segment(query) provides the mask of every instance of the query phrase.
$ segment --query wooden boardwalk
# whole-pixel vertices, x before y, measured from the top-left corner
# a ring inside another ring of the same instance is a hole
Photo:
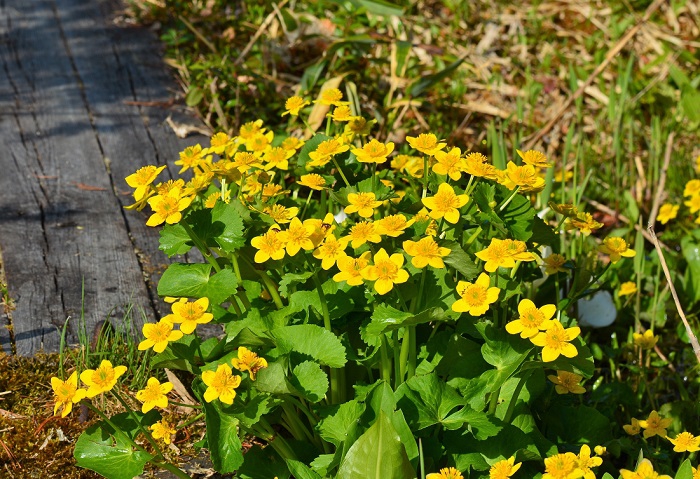
[[[196,136],[180,141],[164,122],[168,115],[188,115],[166,106],[178,91],[173,77],[162,59],[162,49],[154,33],[143,28],[117,26],[113,20],[115,7],[103,0],[0,0],[0,248],[5,278],[16,307],[11,313],[0,311],[0,345],[5,352],[28,356],[39,351],[58,351],[63,324],[68,320],[68,343],[77,343],[82,311],[88,336],[102,319],[121,320],[129,304],[144,311],[149,320],[159,316],[159,303],[154,286],[168,259],[158,249],[158,230],[144,226],[147,212],[124,211],[123,206],[133,202],[123,178],[145,164],[171,165],[161,176],[163,180],[176,171],[172,164],[184,146],[208,140]],[[138,312],[132,316],[139,330],[143,320]]]

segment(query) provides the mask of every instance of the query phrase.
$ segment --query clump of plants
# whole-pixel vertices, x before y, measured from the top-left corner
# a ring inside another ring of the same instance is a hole
[[[520,151],[499,168],[481,153],[450,146],[429,131],[407,137],[404,145],[378,139],[371,121],[335,87],[325,87],[314,101],[296,95],[286,100],[284,112],[308,134],[302,138],[269,131],[261,120],[245,123],[235,137],[217,132],[208,147],[197,145],[185,149],[175,163],[190,177],[156,183],[163,167],[145,166],[125,179],[134,190],[134,210],[150,209],[147,225],[161,228],[160,248],[170,257],[198,249],[204,263],[171,263],[159,282],[158,293],[171,303],[172,313],[144,327],[140,350],[153,350],[150,366],[185,371],[206,420],[205,446],[217,471],[252,478],[522,478],[567,479],[601,477],[643,478],[698,477],[691,464],[700,445],[697,420],[678,405],[696,392],[695,384],[684,387],[685,395],[657,382],[657,334],[638,323],[611,344],[597,340],[578,323],[580,301],[634,271],[641,272],[648,254],[639,235],[612,233],[594,236],[604,225],[575,203],[549,203],[556,184],[551,162],[539,150]],[[170,407],[172,384],[152,377],[135,394],[136,404],[114,388],[127,367],[104,360],[99,366],[52,379],[56,414],[69,415],[75,403],[85,404],[103,420],[83,433],[75,448],[76,463],[110,478],[134,477],[150,462],[181,477],[188,477],[163,451],[178,427],[178,418],[161,414]],[[101,394],[112,394],[126,410],[110,417],[98,407]],[[222,337],[203,339],[197,333],[198,324],[221,324]],[[319,133],[307,123],[308,117],[323,119]],[[255,438],[252,447],[243,447],[246,438]]]

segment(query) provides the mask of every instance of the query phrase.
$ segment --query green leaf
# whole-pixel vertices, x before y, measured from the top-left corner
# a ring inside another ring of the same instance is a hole
[[[112,426],[104,422],[100,422],[86,429],[80,436],[75,444],[74,455],[78,466],[94,471],[109,479],[130,479],[143,473],[145,464],[154,457],[146,452],[135,449],[131,444],[122,434],[118,434]],[[112,418],[120,429],[131,438],[135,438],[138,426],[128,413],[122,413]],[[143,425],[153,424],[160,416],[152,410],[153,414],[145,415],[137,413],[139,419]]]
[[[533,233],[533,219],[537,215],[529,199],[517,192],[508,204],[503,211],[498,211],[498,215],[503,221],[515,240],[528,241]],[[505,201],[513,192],[498,184],[498,191],[499,203]]]
[[[217,227],[217,234],[212,238],[225,252],[232,252],[237,250],[246,244],[245,230],[243,220],[250,215],[249,210],[236,199],[232,199],[228,204],[224,202],[218,201],[211,212],[212,226]]]
[[[202,100],[204,96],[202,89],[198,87],[192,87],[187,94],[186,99],[186,104],[191,107],[197,106]]]
[[[163,296],[200,298],[207,297],[215,305],[223,302],[237,291],[237,280],[233,271],[226,267],[211,277],[212,265],[198,263],[194,264],[172,263],[164,272],[158,284],[158,295]]]
[[[279,292],[280,296],[285,297],[289,297],[289,287],[298,284],[302,284],[311,277],[314,273],[308,271],[303,273],[287,273],[283,275],[281,280],[279,284]]]
[[[698,301],[700,294],[700,246],[692,241],[689,237],[684,237],[681,241],[682,252],[684,257],[687,262],[688,266],[686,270],[685,293],[688,300],[693,304]]]
[[[329,387],[328,379],[326,374],[317,363],[310,361],[306,361],[294,367],[290,380],[291,384],[299,391],[302,397],[313,403],[319,402],[325,395]]]
[[[329,366],[333,368],[342,368],[346,362],[346,351],[339,338],[333,333],[317,325],[307,324],[303,325],[286,326],[276,329],[271,333],[282,355],[293,351],[309,357],[323,365]]]
[[[573,407],[553,402],[552,406],[547,410],[547,414],[543,415],[543,431],[547,437],[557,443],[562,442],[572,444],[586,443],[595,444],[603,444],[612,439],[611,425],[609,419],[593,407],[579,405]]]
[[[210,264],[195,264],[173,263],[166,269],[158,283],[158,294],[161,296],[184,297],[195,297],[199,298],[201,292],[206,286],[209,280],[212,267]]]
[[[362,6],[369,12],[377,15],[386,16],[402,16],[404,12],[403,8],[399,7],[399,6],[385,0],[350,0],[353,4]]]
[[[378,336],[384,333],[406,327],[424,323],[449,319],[445,314],[444,310],[440,308],[431,308],[416,315],[400,311],[390,306],[383,304],[377,306],[371,317],[372,321],[367,326],[366,333],[371,336]]]
[[[471,281],[478,276],[481,270],[474,261],[461,247],[457,242],[444,242],[439,245],[448,248],[451,250],[450,254],[444,258],[444,262],[454,268],[465,277],[466,281]]]
[[[318,429],[320,434],[323,439],[333,444],[338,448],[347,438],[352,436],[352,433],[358,426],[360,419],[365,411],[365,405],[355,400],[351,400],[337,406],[337,410],[333,414],[326,417],[321,420],[318,425]]]
[[[407,421],[411,427],[419,430],[444,421],[453,409],[467,403],[456,390],[444,383],[435,373],[422,376],[415,376],[404,383],[396,390],[397,404],[404,413]]]
[[[384,412],[380,412],[378,419],[351,447],[339,467],[337,479],[403,479],[415,477],[415,472],[409,460],[399,435]]]
[[[241,426],[245,429],[249,429],[254,425],[258,423],[261,417],[271,411],[276,404],[276,400],[265,394],[259,394],[250,398],[246,401],[234,401],[233,405],[226,410],[234,414],[239,421]]]
[[[686,85],[681,90],[681,95],[680,102],[681,108],[687,119],[692,122],[696,122],[700,121],[700,110],[697,105],[700,105],[700,92],[691,85]]]
[[[693,472],[691,463],[689,459],[686,459],[681,465],[678,470],[674,478],[675,479],[693,479]]]
[[[193,388],[203,406],[205,416],[207,445],[214,468],[221,473],[231,473],[237,470],[243,463],[242,445],[238,433],[239,420],[232,415],[223,411],[223,405],[218,399],[208,403],[202,399],[207,386],[197,378],[193,384]]]
[[[254,479],[278,477],[280,479],[286,479],[290,477],[287,465],[271,447],[262,448],[257,445],[255,445],[245,453],[245,460],[243,464],[236,473],[236,478],[245,479]]]
[[[178,224],[167,224],[160,230],[159,249],[171,257],[175,255],[187,253],[193,246],[193,242],[182,225]]]
[[[297,167],[304,168],[307,162],[310,161],[309,153],[315,151],[320,143],[330,138],[322,134],[317,133],[305,143],[301,149],[297,158]]]
[[[462,57],[443,69],[433,74],[426,75],[412,82],[407,89],[407,95],[410,97],[419,97],[435,85],[452,74],[461,64],[467,57]]]
[[[322,479],[321,476],[316,473],[303,463],[301,461],[289,459],[286,459],[286,463],[289,469],[293,476],[297,479]]]
[[[603,476],[602,479],[616,479],[613,476],[606,472]]]
[[[279,395],[290,394],[291,392],[286,380],[285,367],[278,361],[268,362],[268,367],[259,371],[256,377],[255,386],[258,391]]]

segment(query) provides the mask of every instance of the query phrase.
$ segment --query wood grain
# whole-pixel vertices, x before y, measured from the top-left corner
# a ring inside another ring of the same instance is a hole
[[[0,0],[0,60],[3,69],[0,89],[0,242],[6,278],[16,308],[12,315],[17,354],[23,355],[58,350],[61,330],[68,319],[68,343],[77,343],[81,326],[90,337],[93,327],[101,320],[121,321],[130,303],[134,305],[133,325],[139,329],[144,320],[158,318],[161,306],[155,292],[156,282],[168,259],[158,251],[158,230],[145,227],[146,211],[139,213],[122,210],[131,200],[123,178],[145,164],[171,165],[185,145],[206,141],[199,136],[180,141],[163,123],[174,107],[164,108],[144,106],[150,104],[172,104],[175,83],[163,62],[157,38],[145,28],[121,28],[112,23],[113,4],[91,0]],[[169,169],[160,178],[168,179]]]

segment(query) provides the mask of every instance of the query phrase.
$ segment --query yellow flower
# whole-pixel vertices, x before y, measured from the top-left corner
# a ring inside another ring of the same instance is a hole
[[[644,429],[643,435],[645,439],[658,435],[661,437],[666,437],[667,433],[666,429],[672,422],[672,418],[662,418],[654,409],[646,420],[639,420],[639,426]]]
[[[188,169],[197,167],[202,160],[203,151],[201,146],[198,144],[185,148],[179,155],[179,159],[173,163],[176,165],[183,165],[179,172],[180,174],[188,170]]]
[[[528,165],[517,166],[511,161],[509,161],[506,169],[499,177],[499,182],[507,188],[512,190],[519,186],[521,192],[539,192],[545,187],[545,180],[538,173],[534,166]]]
[[[335,121],[340,122],[345,122],[351,120],[353,117],[351,109],[348,105],[341,105],[334,108],[333,112],[328,114],[327,117],[329,117]]]
[[[172,224],[178,223],[182,217],[182,211],[186,209],[191,203],[194,198],[188,197],[180,198],[179,191],[175,191],[164,196],[159,195],[149,198],[148,203],[152,209],[153,213],[146,222],[146,226],[157,226],[163,223]]]
[[[552,304],[545,305],[538,309],[532,301],[528,299],[524,299],[518,304],[519,319],[510,322],[506,324],[506,329],[509,334],[519,334],[523,338],[531,338],[537,335],[541,331],[545,331],[554,325],[551,319],[554,315],[556,311],[556,306]]]
[[[394,142],[389,142],[385,144],[373,139],[361,148],[353,148],[352,153],[356,156],[358,161],[364,163],[376,163],[378,164],[386,162],[388,155],[392,153],[394,149]]]
[[[266,133],[259,133],[253,136],[245,141],[245,146],[248,151],[253,153],[259,156],[269,149],[274,138],[274,133],[270,131]]]
[[[353,248],[358,248],[367,242],[378,243],[381,241],[381,237],[377,229],[377,226],[374,222],[360,222],[352,226],[348,235],[344,238],[348,241],[350,241]]]
[[[475,253],[478,258],[486,262],[484,267],[487,272],[495,272],[499,267],[510,268],[514,267],[516,261],[532,261],[535,259],[533,255],[525,250],[528,248],[524,242],[517,240],[501,240],[493,237],[490,244],[486,249]]]
[[[165,169],[165,166],[158,167],[150,165],[139,169],[134,173],[126,177],[125,180],[130,187],[135,188],[134,194],[133,195],[135,200],[138,201],[142,199],[150,189],[150,186],[156,178],[159,173]]]
[[[542,479],[577,479],[582,477],[582,472],[578,467],[578,456],[570,452],[559,454],[544,459],[545,467],[545,472],[542,477]]]
[[[635,282],[629,281],[621,284],[618,292],[618,296],[620,297],[635,294],[637,291],[637,287]]]
[[[268,232],[251,240],[251,245],[260,251],[255,253],[254,260],[257,263],[265,263],[268,259],[279,260],[285,256],[285,244],[282,238],[279,228],[272,227]]]
[[[343,135],[348,138],[348,141],[352,141],[356,135],[359,136],[365,136],[369,135],[372,127],[376,122],[374,119],[369,121],[364,118],[360,116],[356,116],[351,118],[345,126]]]
[[[375,223],[377,227],[377,231],[380,235],[384,235],[392,237],[397,237],[402,235],[406,229],[414,223],[415,219],[407,220],[405,216],[401,214],[392,215],[386,216]]]
[[[653,349],[656,345],[658,341],[658,336],[654,336],[653,331],[649,329],[642,334],[640,333],[633,333],[633,341],[635,345],[640,347],[644,350],[648,350]]]
[[[220,156],[231,143],[231,139],[227,134],[223,132],[219,132],[214,135],[210,138],[210,148],[207,149],[206,153],[214,153]]]
[[[336,227],[333,214],[327,213],[324,219],[311,218],[304,220],[303,224],[311,228],[313,232],[310,238],[315,248],[321,244],[325,238],[331,236]]]
[[[641,427],[638,420],[635,418],[631,418],[631,424],[627,425],[623,425],[623,430],[629,435],[637,435],[641,431]]]
[[[490,277],[486,274],[482,272],[473,284],[465,281],[459,281],[457,285],[456,290],[460,297],[452,306],[452,310],[456,312],[467,312],[472,316],[477,317],[482,315],[489,309],[489,305],[497,301],[500,291],[498,287],[490,287]]]
[[[370,259],[370,252],[365,252],[358,258],[354,258],[347,256],[338,259],[337,265],[340,272],[333,276],[333,280],[337,282],[346,281],[349,286],[357,286],[362,284],[364,279],[361,272],[369,265]]]
[[[592,231],[600,228],[604,225],[598,222],[593,218],[591,214],[582,212],[578,212],[575,217],[571,217],[567,218],[566,223],[567,229],[578,229],[584,236],[588,236]]]
[[[576,394],[582,394],[587,390],[579,384],[582,379],[582,376],[566,371],[557,371],[557,375],[550,375],[546,377],[555,385],[555,391],[559,394],[565,394],[569,393]]]
[[[499,461],[494,464],[490,467],[489,474],[489,479],[507,479],[512,477],[520,468],[522,463],[515,464],[515,457],[513,456],[508,459]]]
[[[595,474],[591,469],[591,468],[600,466],[603,463],[602,458],[598,457],[591,457],[591,450],[588,445],[584,444],[581,448],[578,456],[577,467],[582,473],[584,479],[596,479]]]
[[[165,444],[168,445],[171,443],[171,436],[176,433],[176,429],[171,426],[166,420],[163,419],[148,427],[152,431],[151,433],[154,439],[162,439]]]
[[[605,446],[601,446],[599,445],[594,447],[594,450],[597,455],[602,456],[606,454],[607,453],[607,449]]]
[[[84,389],[78,389],[78,377],[77,372],[73,372],[69,378],[65,381],[60,380],[58,377],[51,377],[51,384],[54,394],[54,400],[55,402],[54,411],[55,416],[62,407],[61,417],[66,417],[72,410],[73,404],[80,402],[86,395],[87,391]]]
[[[205,297],[192,302],[185,301],[181,301],[171,304],[172,313],[163,318],[175,323],[179,323],[182,333],[187,334],[191,334],[196,328],[197,324],[205,324],[209,322],[213,319],[213,314],[205,312],[209,306],[209,299]]]
[[[439,473],[430,473],[426,475],[426,479],[463,479],[463,475],[456,469],[452,467],[447,468],[442,468]]]
[[[456,195],[453,188],[446,183],[442,183],[438,188],[438,192],[432,197],[427,197],[422,199],[422,203],[430,210],[429,216],[435,220],[443,218],[449,223],[456,224],[459,220],[460,215],[458,210],[465,205],[469,201],[467,195]]]
[[[678,434],[675,439],[667,438],[674,446],[674,452],[695,452],[700,450],[700,437],[696,437],[692,434],[688,432],[683,432]]]
[[[349,214],[357,212],[362,218],[369,218],[373,216],[375,208],[379,207],[383,203],[380,201],[376,201],[375,193],[351,193],[346,196],[350,205],[346,206],[344,210],[346,214]]]
[[[683,195],[684,197],[695,196],[700,192],[700,180],[694,179],[689,181],[685,184]]]
[[[560,214],[568,218],[571,217],[576,217],[579,213],[575,205],[566,203],[562,204],[558,204],[554,202],[549,202],[548,204],[551,209]]]
[[[309,157],[312,161],[307,162],[307,167],[321,167],[328,163],[332,158],[334,156],[349,150],[350,146],[343,144],[339,139],[334,138],[323,141],[319,144],[315,150],[309,153]]]
[[[439,151],[446,147],[446,143],[441,143],[433,133],[422,133],[417,137],[406,136],[406,139],[411,147],[429,156],[433,156],[438,151]]]
[[[202,374],[202,380],[208,387],[204,394],[204,401],[211,402],[216,399],[226,404],[232,404],[236,394],[235,389],[241,384],[241,376],[232,374],[232,369],[226,364],[220,364],[216,371],[204,371]]]
[[[566,258],[559,254],[554,253],[543,259],[544,264],[545,268],[545,273],[551,275],[555,274],[559,272],[567,272],[567,269],[563,267],[566,262]]]
[[[660,207],[659,212],[656,219],[662,224],[666,224],[669,221],[676,218],[679,209],[679,205],[674,205],[669,203],[665,203]]]
[[[331,105],[336,106],[342,106],[348,102],[342,102],[343,94],[339,89],[335,88],[329,88],[321,91],[319,99],[314,101],[314,103],[318,103],[329,106]]]
[[[281,143],[282,148],[287,149],[285,150],[295,151],[301,148],[306,142],[295,137],[289,136],[283,140],[282,145]]]
[[[302,249],[309,251],[314,249],[314,245],[310,238],[314,231],[312,226],[307,224],[303,224],[299,219],[295,217],[291,221],[288,229],[279,233],[279,239],[284,242],[286,251],[289,256],[294,256]]]
[[[689,207],[690,213],[693,214],[699,211],[700,211],[700,193],[696,194],[694,194],[690,199],[684,202],[685,205]]]
[[[654,471],[652,463],[647,459],[643,459],[638,466],[635,472],[630,471],[625,469],[620,470],[620,473],[623,479],[673,479],[667,475],[661,475]]]
[[[449,152],[439,151],[434,154],[436,161],[432,168],[433,172],[442,175],[446,175],[455,181],[459,180],[461,176],[462,168],[461,150],[455,146]]]
[[[383,247],[374,255],[374,265],[368,266],[362,271],[362,275],[365,280],[374,281],[374,290],[381,295],[388,293],[393,288],[394,284],[398,284],[406,282],[409,277],[409,273],[402,268],[405,259],[402,254],[396,253],[389,256]]]
[[[298,181],[298,184],[309,187],[314,190],[320,191],[326,186],[326,182],[324,178],[320,175],[316,174],[309,174],[305,175],[302,175]]]
[[[167,394],[173,389],[173,383],[167,382],[161,384],[157,378],[152,377],[148,379],[146,387],[142,390],[137,391],[136,395],[136,399],[142,403],[142,411],[144,414],[156,407],[162,408],[166,408],[168,404]]]
[[[88,388],[86,393],[86,397],[91,398],[105,392],[109,391],[116,385],[117,379],[127,371],[127,366],[121,366],[113,367],[109,360],[103,360],[100,365],[96,370],[86,369],[80,375],[80,379]]]
[[[337,240],[332,234],[325,239],[325,241],[314,251],[313,256],[322,261],[321,265],[324,270],[328,270],[332,267],[342,258],[346,257],[345,249],[347,248],[347,239],[343,238]]]
[[[299,115],[300,109],[310,104],[307,100],[306,102],[302,97],[296,95],[289,98],[285,101],[285,111],[280,115],[283,116],[288,115],[297,116]]]
[[[439,246],[430,235],[416,242],[408,240],[403,242],[403,248],[412,258],[411,262],[414,267],[421,269],[429,265],[434,268],[444,268],[445,264],[442,258],[450,254],[451,250],[447,248]]]
[[[580,327],[572,327],[565,329],[558,320],[552,320],[553,324],[545,331],[539,333],[529,339],[534,345],[543,347],[542,354],[542,358],[543,362],[550,362],[555,360],[561,355],[571,359],[578,354],[576,347],[569,342],[579,336],[580,332]]]
[[[260,369],[268,368],[268,363],[264,358],[260,357],[255,353],[249,350],[245,346],[240,346],[237,351],[238,357],[231,360],[233,366],[240,371],[248,371],[250,375],[251,380],[255,380],[255,376]]]
[[[535,150],[529,150],[525,152],[516,149],[517,154],[519,155],[525,164],[530,165],[536,168],[544,168],[551,167],[552,164],[546,162],[548,161],[546,157],[542,152]]]
[[[465,172],[475,177],[491,179],[496,179],[498,170],[491,164],[487,163],[488,159],[480,153],[470,153],[464,158],[462,167]]]
[[[173,342],[178,340],[183,337],[183,333],[178,330],[173,330],[174,324],[163,317],[158,323],[145,323],[142,329],[145,339],[138,344],[138,350],[145,350],[153,347],[154,352],[159,353],[163,352],[167,346],[169,342]]]
[[[278,224],[285,224],[290,222],[297,215],[299,211],[297,207],[293,207],[287,208],[280,204],[276,204],[271,206],[263,208],[263,212],[269,216]]]
[[[275,168],[282,170],[287,170],[289,167],[288,160],[294,155],[294,151],[285,149],[281,147],[272,147],[263,154],[262,160],[266,163],[264,167],[265,171]]]
[[[263,121],[259,119],[255,121],[245,123],[240,127],[238,137],[239,135],[240,139],[245,141],[253,137],[258,134],[265,132],[265,128],[262,127]]]
[[[692,479],[700,479],[700,467],[698,468],[692,467],[693,474]],[[698,158],[698,165],[700,165],[700,155]],[[698,166],[697,168],[696,166],[696,171],[700,170],[700,166]]]
[[[628,248],[625,240],[621,238],[608,236],[603,240],[603,244],[598,247],[599,251],[610,256],[610,259],[613,264],[617,263],[622,257],[633,257],[637,254],[635,251]]]

